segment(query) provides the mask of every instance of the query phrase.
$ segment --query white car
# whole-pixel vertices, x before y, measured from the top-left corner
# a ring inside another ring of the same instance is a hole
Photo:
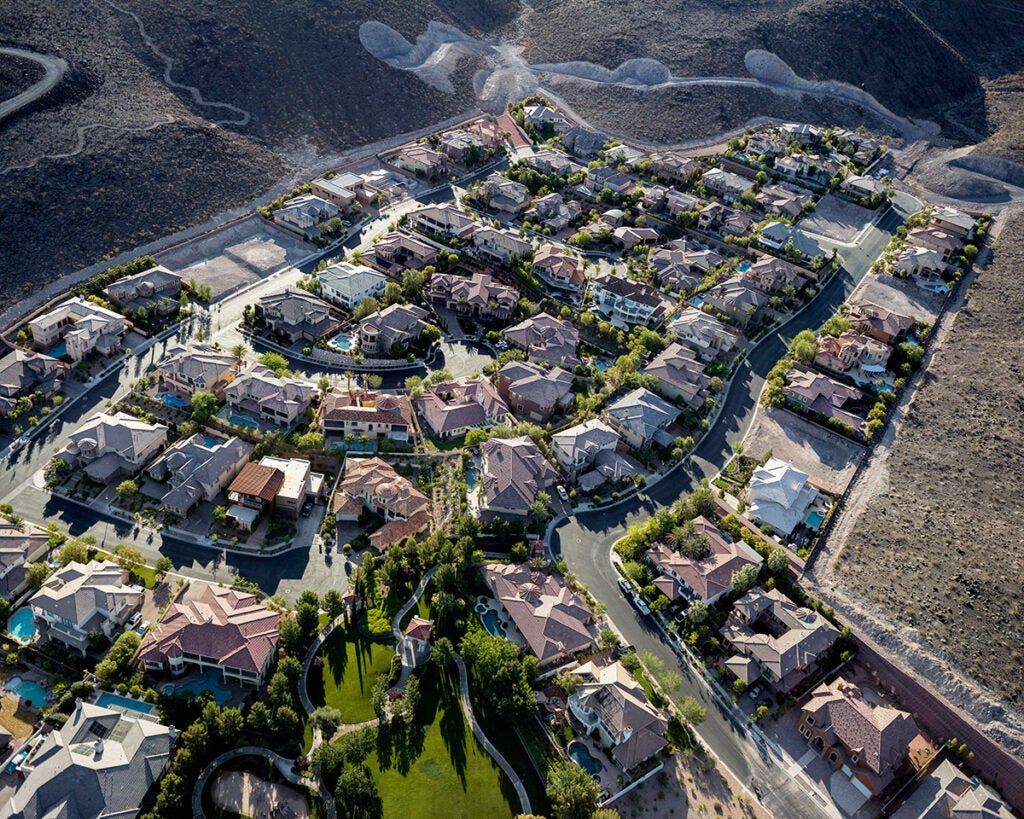
[[[638,595],[633,598],[635,606],[640,613],[645,616],[650,614],[650,610],[648,606],[644,600]]]
[[[568,494],[564,486],[561,485],[557,485],[556,488],[559,496],[563,501],[568,502],[569,498]]]
[[[129,619],[127,624],[129,628],[135,628],[140,621],[142,617],[141,612],[136,612]]]

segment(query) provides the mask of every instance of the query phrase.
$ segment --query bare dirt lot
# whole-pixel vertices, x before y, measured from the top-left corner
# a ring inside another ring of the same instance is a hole
[[[867,275],[850,299],[850,303],[873,303],[913,318],[930,326],[935,322],[944,299],[942,295],[923,289],[910,281],[897,278],[887,274]]]
[[[219,806],[241,816],[253,817],[253,819],[268,819],[273,816],[285,819],[304,819],[309,816],[308,802],[299,792],[288,786],[270,783],[248,772],[229,771],[220,775],[214,784],[212,792],[213,801]]]
[[[819,200],[814,211],[799,222],[799,226],[802,230],[841,242],[848,243],[852,242],[856,236],[871,220],[875,216],[876,212],[828,194]]]
[[[761,459],[770,449],[775,457],[790,463],[810,476],[812,482],[831,495],[842,494],[852,479],[864,450],[860,444],[831,432],[786,410],[759,408],[744,441],[744,452],[751,457]]]

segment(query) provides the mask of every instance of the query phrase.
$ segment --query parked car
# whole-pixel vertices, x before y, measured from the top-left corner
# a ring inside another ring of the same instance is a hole
[[[138,628],[137,631],[140,636],[144,636],[150,627],[151,626],[151,622],[145,619]]]
[[[625,595],[630,595],[632,590],[629,581],[625,578],[620,577],[617,582],[620,588]]]
[[[140,612],[135,612],[129,619],[127,624],[129,628],[135,628],[140,621],[142,616]]]
[[[642,598],[638,595],[633,597],[634,604],[640,613],[645,616],[650,614],[650,610],[648,606]]]
[[[303,517],[310,517],[313,507],[313,503],[308,500],[303,505],[301,513]]]
[[[342,225],[345,227],[351,227],[351,221],[347,220],[342,220]]]
[[[568,502],[569,498],[567,491],[563,485],[557,485],[556,488],[559,496],[563,501]]]
[[[756,700],[763,690],[762,685],[756,685],[748,690],[748,695],[751,700]]]

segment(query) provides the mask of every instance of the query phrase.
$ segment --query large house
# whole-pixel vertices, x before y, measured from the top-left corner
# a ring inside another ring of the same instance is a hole
[[[373,392],[356,392],[338,389],[327,394],[321,404],[319,421],[325,435],[329,438],[344,438],[351,435],[358,439],[364,436],[373,441],[387,438],[397,442],[413,441],[415,429],[412,406],[407,396]]]
[[[713,202],[700,210],[698,218],[698,226],[701,230],[719,233],[724,236],[732,235],[737,236],[744,236],[750,231],[754,224],[753,219],[745,212],[725,205],[718,202]]]
[[[337,205],[315,195],[309,194],[299,196],[285,201],[282,207],[273,213],[273,218],[275,222],[303,236],[319,235],[319,226],[339,214],[339,209]]]
[[[755,587],[737,602],[721,634],[737,654],[725,662],[728,669],[749,685],[760,678],[783,693],[788,693],[811,674],[839,635],[838,630],[816,611],[798,606],[776,589],[767,592]]]
[[[651,161],[651,170],[658,177],[666,181],[685,185],[697,177],[701,169],[701,165],[691,158],[675,152],[668,151],[652,153],[649,157]]]
[[[850,783],[865,799],[878,794],[902,771],[911,772],[908,757],[913,746],[928,746],[915,721],[909,713],[890,706],[869,702],[857,686],[840,677],[833,682],[824,684],[814,690],[802,708],[798,730],[807,739],[810,746],[824,757],[836,770],[840,770],[849,777]]]
[[[30,396],[37,392],[49,397],[59,392],[69,369],[68,365],[52,357],[18,348],[0,358],[0,416],[5,415],[15,407],[18,398]]]
[[[707,192],[720,196],[723,201],[731,203],[737,200],[746,192],[752,190],[754,184],[754,180],[717,168],[712,168],[704,172],[701,178],[701,183]]]
[[[381,236],[364,254],[362,258],[395,278],[399,278],[405,269],[411,268],[419,270],[436,262],[438,249],[423,239],[401,231],[394,231]]]
[[[710,362],[719,355],[731,353],[743,340],[740,333],[711,315],[699,309],[687,306],[667,325],[668,332],[682,343],[695,350],[701,361]]]
[[[824,257],[828,254],[815,238],[799,229],[780,222],[773,222],[763,228],[758,238],[761,245],[767,248],[793,254],[806,263],[813,261],[818,256]]]
[[[763,291],[768,292],[779,292],[789,288],[798,290],[807,284],[807,277],[811,274],[805,274],[786,261],[772,256],[762,256],[752,264],[737,271],[741,277]]]
[[[502,335],[510,345],[526,351],[530,360],[564,367],[572,369],[580,364],[577,349],[579,338],[578,330],[569,322],[558,319],[546,313],[542,312],[502,331]]]
[[[621,277],[609,275],[593,279],[591,285],[591,293],[595,308],[607,317],[613,325],[620,327],[629,327],[641,324],[649,324],[663,317],[669,305],[659,291],[648,285],[637,283]]]
[[[913,792],[892,815],[892,819],[1014,819],[1015,815],[1008,804],[990,787],[977,778],[961,770],[949,759],[945,759],[927,776],[923,778]]]
[[[346,471],[332,502],[332,512],[339,521],[357,521],[365,508],[384,518],[385,525],[370,535],[371,547],[383,552],[390,546],[429,530],[431,521],[430,502],[407,478],[399,475],[391,465],[377,457],[362,459],[350,458],[346,460]]]
[[[820,512],[824,505],[822,496],[809,482],[809,476],[788,463],[772,457],[763,465],[755,469],[747,489],[748,514],[763,525],[770,526],[772,532],[788,537],[793,530],[807,521],[812,508]]]
[[[256,363],[244,371],[224,390],[228,404],[233,409],[250,413],[280,426],[291,427],[319,395],[319,388],[311,382],[289,377],[278,377],[270,368]]]
[[[533,246],[529,240],[521,237],[513,230],[496,228],[489,226],[482,226],[474,232],[473,241],[476,255],[487,262],[507,265],[511,263],[513,259],[527,259],[533,252]]]
[[[250,462],[245,464],[228,486],[228,498],[232,505],[228,510],[228,516],[247,529],[251,529],[259,515],[268,509],[287,514],[296,519],[307,499],[318,499],[323,492],[324,474],[311,471],[311,462],[304,459],[284,459],[265,455],[258,463]]]
[[[889,359],[893,352],[891,347],[856,330],[849,329],[837,337],[823,334],[818,338],[818,348],[814,360],[816,366],[829,371],[850,376],[859,384],[871,382],[884,376]]]
[[[652,228],[628,226],[617,226],[613,231],[613,236],[616,243],[626,251],[631,250],[640,244],[652,245],[657,243],[661,237],[657,230]]]
[[[25,589],[27,584],[27,568],[29,564],[37,562],[44,558],[49,550],[49,534],[30,525],[17,525],[7,522],[0,522],[0,597],[10,602]]]
[[[699,409],[703,407],[710,393],[711,378],[704,373],[704,366],[698,359],[693,350],[678,343],[673,343],[660,353],[644,370],[645,374],[656,377],[658,381],[657,389],[663,395],[669,398],[682,401],[692,409]]]
[[[331,332],[339,323],[333,316],[329,305],[312,295],[300,289],[287,288],[284,292],[261,297],[257,305],[257,311],[271,330],[284,336],[292,343],[300,340],[315,341]]]
[[[533,274],[553,288],[576,294],[582,292],[586,282],[585,270],[581,260],[556,244],[547,243],[541,246],[534,255],[532,267]]]
[[[497,385],[499,393],[510,407],[518,419],[538,423],[546,422],[555,412],[564,412],[574,401],[572,389],[574,378],[571,374],[560,368],[546,369],[532,362],[510,361],[497,373]]]
[[[128,584],[128,573],[112,562],[106,561],[83,564],[73,561],[46,578],[42,586],[29,600],[34,620],[43,637],[61,642],[84,657],[90,645],[90,633],[97,632],[111,640],[115,637],[132,612],[137,610],[143,599],[144,588]]]
[[[217,669],[223,682],[233,682],[262,687],[276,656],[280,613],[271,609],[252,594],[205,583],[202,593],[187,603],[172,602],[156,627],[144,636],[137,655],[148,671],[161,671],[179,675],[194,669]]]
[[[800,216],[807,205],[813,201],[813,197],[806,194],[795,192],[783,186],[777,185],[766,185],[756,194],[756,200],[760,208],[766,213],[794,220]]]
[[[362,178],[354,174],[345,173],[328,179],[324,178],[313,180],[311,184],[311,193],[316,196],[333,204],[341,209],[350,208],[356,201],[364,183]]]
[[[167,442],[168,427],[163,424],[149,424],[125,413],[117,412],[112,414],[99,413],[70,435],[70,441],[56,456],[75,468],[82,468],[91,479],[103,483],[109,483],[117,478],[135,475]]]
[[[956,236],[931,225],[910,231],[905,240],[911,245],[934,250],[939,253],[943,262],[948,265],[954,264],[963,248],[963,242]]]
[[[852,328],[885,344],[893,346],[903,339],[907,333],[914,325],[914,319],[879,305],[868,302],[861,302],[852,305],[848,319]]]
[[[624,196],[629,195],[635,188],[635,183],[632,178],[619,172],[615,168],[603,166],[588,169],[585,182],[580,186],[580,191],[595,198],[605,190]]]
[[[166,510],[182,518],[188,516],[200,503],[213,501],[219,493],[227,488],[254,450],[253,446],[234,437],[227,439],[216,439],[197,433],[174,444],[146,469],[146,474],[156,481],[166,481],[169,487],[159,500]]]
[[[683,597],[690,600],[699,599],[711,606],[732,589],[733,576],[747,566],[760,566],[763,558],[743,541],[734,541],[722,533],[710,520],[702,516],[694,520],[691,538],[704,546],[692,556],[674,551],[665,541],[658,541],[647,552],[648,559],[662,574],[654,580],[654,584],[671,602]]]
[[[598,419],[590,419],[575,426],[555,433],[552,437],[552,450],[559,465],[571,479],[584,472],[587,467],[592,466],[600,452],[614,452],[620,441],[619,435],[605,423]]]
[[[454,162],[463,163],[470,159],[480,159],[486,147],[485,141],[477,134],[459,128],[443,132],[440,137],[440,150]]]
[[[187,346],[176,344],[169,348],[157,366],[156,375],[161,391],[176,392],[179,396],[190,397],[198,392],[210,392],[221,400],[225,397],[226,388],[235,378],[238,359],[229,353],[220,351],[208,345],[200,344]]]
[[[166,315],[173,313],[179,309],[179,299],[182,287],[180,276],[164,267],[157,265],[145,271],[121,279],[107,286],[103,291],[106,299],[127,314],[137,314],[140,309]]]
[[[167,765],[177,735],[175,730],[129,709],[104,707],[76,700],[73,710],[61,727],[42,735],[38,743],[27,749],[28,754],[18,765],[18,776],[23,779],[0,811],[1,819],[38,819],[42,817],[68,819],[118,819],[137,816],[141,810],[147,793],[158,781]]]
[[[386,276],[367,267],[343,261],[330,266],[317,274],[320,294],[326,300],[351,311],[365,299],[377,297],[383,293],[387,280]]]
[[[450,203],[439,205],[429,205],[413,212],[409,215],[411,223],[417,230],[430,234],[435,234],[456,239],[467,240],[471,238],[477,226],[476,222],[467,214]]]
[[[32,333],[33,345],[37,348],[45,350],[55,357],[66,355],[73,361],[78,362],[95,350],[103,355],[110,355],[120,349],[122,336],[126,328],[126,322],[123,316],[92,302],[76,296],[62,303],[52,310],[30,321],[29,326]],[[57,343],[63,340],[63,348]]]
[[[470,315],[484,319],[509,320],[519,300],[519,292],[511,287],[500,283],[488,274],[476,273],[469,277],[446,273],[433,275],[424,291],[431,302],[454,310],[461,315]]]
[[[931,224],[940,230],[964,240],[970,240],[974,236],[976,224],[975,219],[969,215],[955,208],[943,205],[932,210],[930,220]]]
[[[528,189],[523,185],[497,173],[492,173],[483,183],[483,196],[491,208],[507,215],[516,216],[528,207],[531,197]]]
[[[545,105],[529,105],[523,109],[523,124],[529,124],[541,131],[549,127],[556,133],[561,133],[571,127],[563,114],[556,110]]]
[[[393,163],[398,167],[422,177],[432,178],[446,172],[448,165],[447,157],[424,144],[417,143],[404,147]]]
[[[592,661],[575,669],[572,674],[581,680],[567,702],[570,711],[584,726],[589,736],[597,736],[603,748],[609,749],[613,761],[623,770],[629,770],[636,767],[663,749],[667,744],[665,737],[668,725],[667,719],[649,703],[639,682],[619,661],[601,666]]]
[[[731,318],[743,327],[761,317],[769,305],[769,296],[757,288],[738,274],[702,293],[704,303],[720,313]]]
[[[574,653],[594,649],[598,637],[593,615],[582,596],[568,587],[558,576],[535,571],[523,564],[485,564],[480,570],[485,582],[524,638],[528,647],[537,657],[542,668],[555,666],[569,659]]]
[[[536,444],[527,436],[509,439],[492,438],[481,444],[481,481],[483,489],[480,507],[480,517],[485,520],[497,518],[519,518],[527,516],[538,492],[548,490],[558,480],[558,472],[547,460]]]
[[[446,439],[460,436],[472,429],[484,428],[506,423],[510,417],[509,409],[492,383],[483,376],[437,385],[426,389],[416,403],[417,408],[430,427],[439,438]]]
[[[554,231],[560,231],[567,227],[571,221],[582,213],[582,208],[577,200],[565,200],[559,193],[552,193],[534,200],[532,209],[526,212],[526,216],[534,221],[540,220],[547,227]]]
[[[784,395],[804,410],[813,414],[818,412],[827,418],[846,423],[862,436],[867,428],[867,420],[850,410],[854,405],[866,403],[868,399],[864,393],[819,373],[793,366],[785,375],[788,384],[783,388]]]
[[[686,250],[676,247],[669,247],[656,249],[649,255],[648,262],[651,268],[662,284],[670,287],[677,292],[684,293],[692,291],[702,283],[704,275],[701,271],[694,271]]]
[[[405,349],[409,343],[419,338],[427,326],[427,311],[415,305],[392,304],[382,310],[378,310],[362,320],[359,325],[359,335],[360,351],[366,355],[382,357],[393,354]]]
[[[655,443],[670,447],[675,439],[667,433],[666,428],[678,418],[680,413],[680,409],[646,389],[641,387],[630,392],[607,407],[603,414],[605,419],[621,436],[627,444],[635,449],[641,449]]]

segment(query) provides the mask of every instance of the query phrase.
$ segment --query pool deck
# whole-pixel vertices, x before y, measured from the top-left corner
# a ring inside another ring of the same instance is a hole
[[[497,615],[500,622],[504,629],[504,636],[510,641],[520,647],[526,648],[526,642],[522,635],[510,617],[501,605],[496,602],[493,598],[486,598],[482,603],[488,609],[494,611]],[[474,611],[483,623],[483,616],[487,611],[481,612],[478,608],[481,604],[479,599],[474,605]]]

